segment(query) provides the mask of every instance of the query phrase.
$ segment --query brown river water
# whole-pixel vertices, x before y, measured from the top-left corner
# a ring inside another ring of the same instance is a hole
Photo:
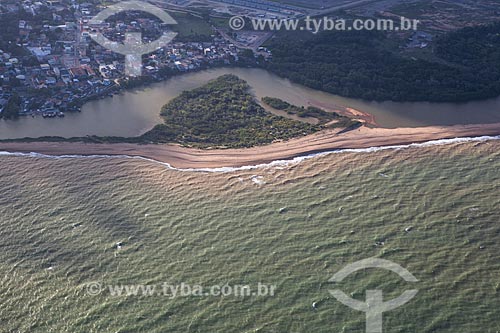
[[[154,84],[145,88],[130,90],[116,96],[90,102],[84,105],[81,113],[68,113],[65,118],[51,119],[24,117],[16,121],[0,121],[0,139],[48,136],[70,137],[91,135],[108,136],[138,136],[162,121],[159,115],[161,107],[185,90],[189,90],[202,86],[210,80],[225,74],[232,73],[247,81],[253,87],[253,92],[259,100],[266,96],[281,98],[291,103],[302,106],[313,105],[329,110],[337,110],[345,108],[352,108],[372,115],[379,126],[388,128],[439,125],[474,124],[500,122],[500,98],[459,104],[445,103],[410,102],[406,103],[386,102],[371,102],[341,97],[307,88],[279,77],[261,69],[237,68],[218,68],[174,77],[166,81]]]

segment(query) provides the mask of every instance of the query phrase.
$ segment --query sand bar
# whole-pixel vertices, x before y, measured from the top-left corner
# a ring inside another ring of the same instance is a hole
[[[172,144],[157,144],[142,145],[121,143],[117,144],[106,144],[31,142],[0,143],[0,151],[29,153],[34,152],[49,155],[119,155],[140,156],[167,163],[177,168],[208,168],[235,167],[268,163],[272,161],[288,159],[313,153],[339,149],[349,149],[411,144],[434,140],[462,137],[493,136],[500,135],[500,123],[490,124],[422,127],[389,129],[364,127],[347,133],[339,134],[332,130],[327,130],[311,135],[284,142],[278,142],[266,146],[242,149],[221,149],[205,150],[188,148]]]

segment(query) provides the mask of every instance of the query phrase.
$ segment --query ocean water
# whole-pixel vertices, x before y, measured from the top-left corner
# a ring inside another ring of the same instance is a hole
[[[473,142],[449,142],[445,145],[429,145],[327,154],[289,163],[276,163],[266,167],[225,170],[178,171],[152,161],[125,157],[59,158],[0,155],[0,332],[358,332],[365,332],[365,315],[338,302],[328,291],[339,288],[353,298],[364,301],[366,289],[382,289],[386,300],[396,297],[406,290],[419,289],[417,296],[405,305],[382,315],[384,332],[499,332],[500,325],[500,142],[496,140],[480,140]],[[260,283],[275,288],[274,295],[235,296],[195,295],[172,297],[157,290],[150,295],[112,295],[109,286],[152,286],[169,285],[232,286],[243,285],[256,286]],[[334,274],[350,263],[374,257],[390,260],[406,268],[419,280],[415,283],[404,282],[396,274],[377,269],[366,269],[335,285],[327,282]]]

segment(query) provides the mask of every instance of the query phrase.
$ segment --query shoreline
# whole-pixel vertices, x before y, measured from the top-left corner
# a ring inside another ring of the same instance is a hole
[[[500,135],[500,123],[488,124],[466,125],[387,129],[362,127],[346,133],[340,134],[333,130],[327,130],[303,137],[264,146],[240,149],[203,149],[188,148],[173,144],[132,144],[126,143],[104,144],[73,142],[0,142],[0,151],[15,153],[36,153],[55,156],[72,155],[90,156],[95,155],[125,155],[145,158],[168,164],[175,168],[184,169],[192,169],[238,167],[271,163],[278,160],[289,160],[297,157],[335,150],[348,149],[361,149],[375,147],[405,145],[435,140]]]

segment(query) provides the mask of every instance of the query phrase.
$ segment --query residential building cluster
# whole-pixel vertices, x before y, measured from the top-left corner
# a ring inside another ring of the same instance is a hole
[[[20,3],[16,1],[0,5],[0,15],[9,20],[9,32],[5,36],[10,42],[0,44],[0,117],[10,97],[16,94],[21,97],[22,102],[19,111],[20,115],[41,115],[45,117],[64,116],[65,111],[78,111],[83,103],[88,100],[112,95],[131,80],[125,76],[124,65],[124,56],[113,52],[94,42],[89,35],[95,32],[101,32],[107,37],[118,42],[123,41],[125,34],[131,32],[141,32],[144,44],[159,37],[167,27],[154,17],[144,18],[137,12],[124,12],[105,23],[100,25],[90,25],[90,20],[104,8],[92,3],[84,3],[74,0],[26,0]],[[239,49],[213,30],[210,42],[182,42],[174,40],[171,44],[143,57],[143,76],[137,81],[160,81],[177,72],[185,72],[218,65],[229,65],[238,61]]]

